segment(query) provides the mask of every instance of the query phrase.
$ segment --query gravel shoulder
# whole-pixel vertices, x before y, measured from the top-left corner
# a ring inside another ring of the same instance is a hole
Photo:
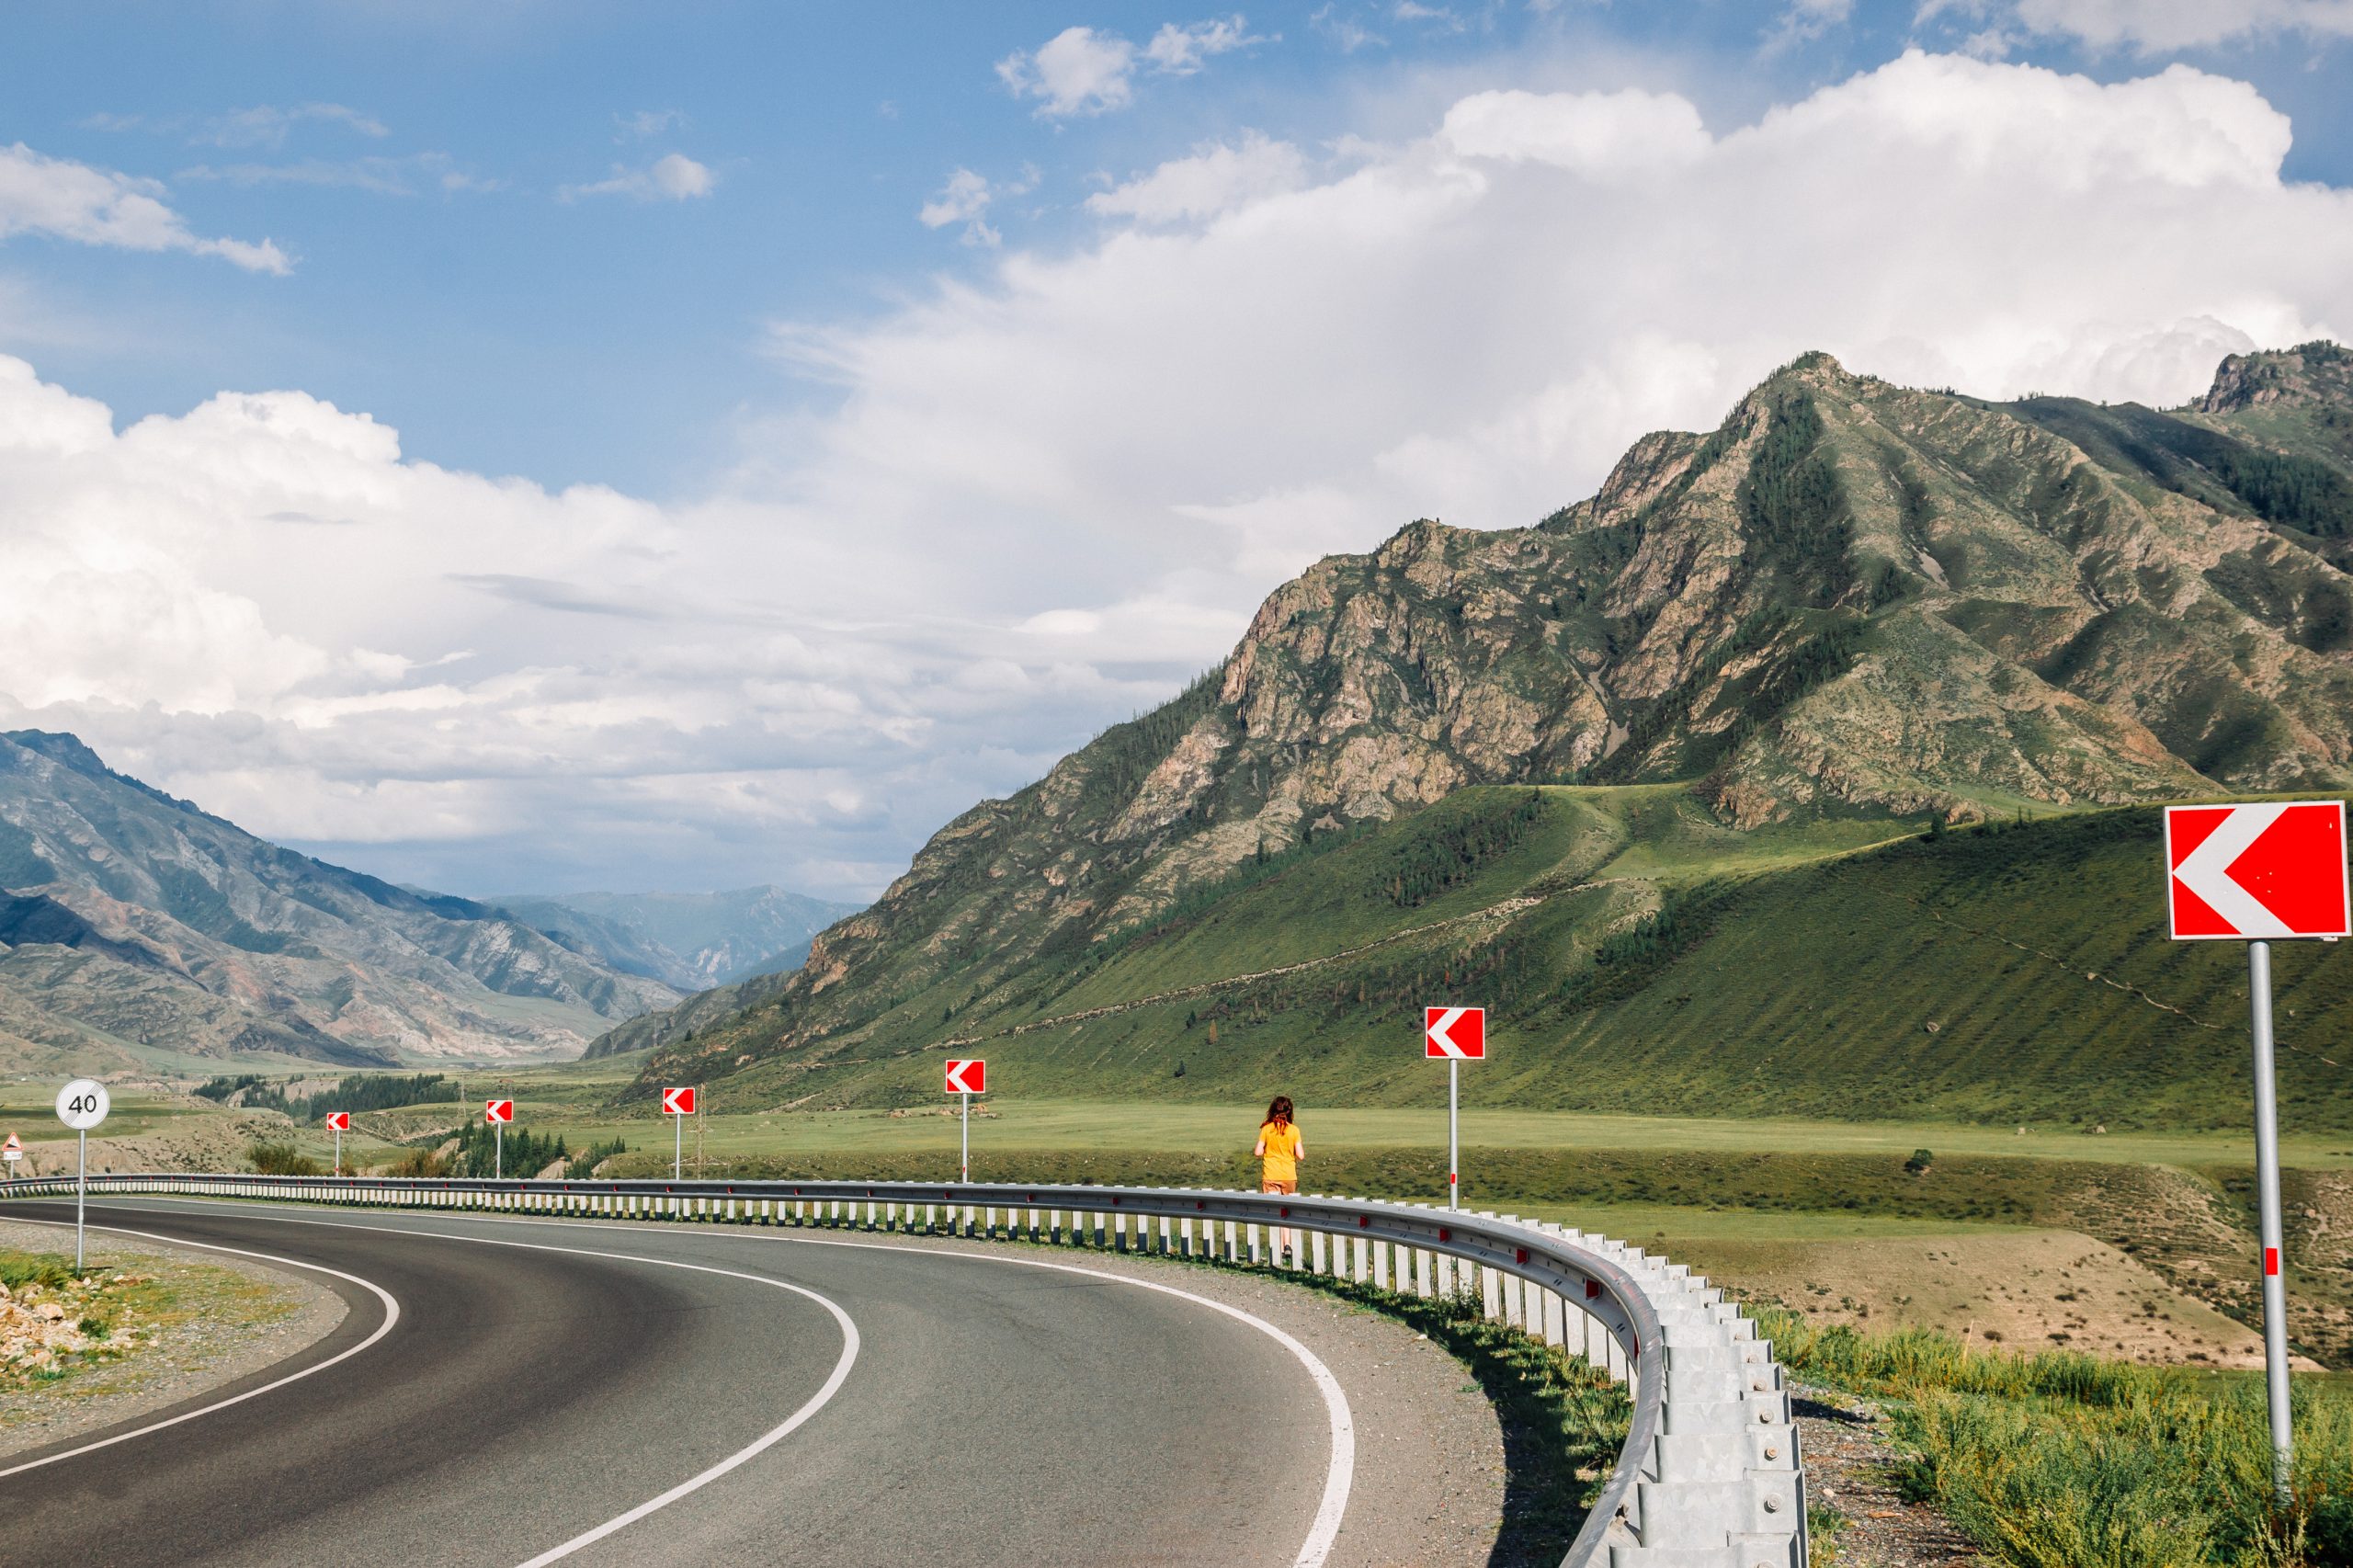
[[[1792,1390],[1811,1506],[1832,1514],[1830,1528],[1824,1531],[1817,1516],[1817,1559],[1824,1538],[1831,1550],[1829,1560],[1844,1568],[1941,1568],[1980,1562],[1978,1551],[1932,1507],[1905,1499],[1894,1482],[1902,1456],[1887,1436],[1885,1414],[1875,1402],[1816,1385],[1794,1384]]]
[[[0,1457],[17,1454],[167,1407],[260,1370],[303,1350],[335,1329],[349,1310],[339,1295],[301,1273],[240,1257],[161,1242],[126,1240],[95,1229],[88,1233],[89,1263],[158,1277],[172,1288],[175,1304],[153,1341],[123,1359],[77,1369],[61,1381],[0,1389]],[[71,1255],[71,1228],[0,1220],[0,1248]]]

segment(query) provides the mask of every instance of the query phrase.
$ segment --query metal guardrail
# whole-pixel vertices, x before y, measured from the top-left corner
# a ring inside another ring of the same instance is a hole
[[[93,1193],[206,1195],[342,1204],[745,1224],[821,1225],[1080,1246],[1231,1263],[1264,1263],[1428,1296],[1475,1290],[1488,1317],[1581,1355],[1631,1388],[1633,1421],[1618,1462],[1564,1560],[1564,1568],[1808,1568],[1805,1496],[1798,1438],[1782,1372],[1750,1321],[1704,1278],[1626,1244],[1515,1217],[1351,1199],[1185,1188],[792,1181],[577,1181],[108,1174],[87,1177]],[[0,1199],[72,1196],[76,1178],[43,1176],[0,1182]],[[1273,1232],[1286,1228],[1303,1233],[1290,1261],[1272,1255]]]

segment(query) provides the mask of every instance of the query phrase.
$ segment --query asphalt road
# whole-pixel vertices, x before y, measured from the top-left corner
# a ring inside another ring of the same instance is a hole
[[[292,1360],[170,1408],[0,1461],[0,1471],[143,1427],[348,1352],[335,1366],[179,1424],[0,1478],[0,1560],[11,1563],[521,1564],[572,1545],[565,1563],[1041,1564],[1291,1564],[1313,1531],[1334,1453],[1327,1406],[1306,1364],[1265,1331],[1203,1304],[1108,1278],[1023,1266],[1002,1255],[825,1244],[803,1233],[641,1228],[137,1199],[93,1201],[91,1223],[244,1250],[358,1276],[398,1302],[396,1317],[364,1286],[325,1276],[352,1306],[341,1327]],[[734,1467],[638,1517],[631,1513],[732,1459]],[[70,1218],[70,1206],[26,1205],[10,1213]]]

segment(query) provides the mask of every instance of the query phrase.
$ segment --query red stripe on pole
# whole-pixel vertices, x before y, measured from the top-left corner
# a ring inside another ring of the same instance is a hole
[[[2273,1247],[2265,1248],[2264,1271],[2267,1276],[2278,1276],[2280,1272],[2279,1249]]]

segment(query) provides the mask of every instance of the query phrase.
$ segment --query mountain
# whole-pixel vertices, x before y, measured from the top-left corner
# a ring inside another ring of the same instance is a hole
[[[699,992],[759,974],[798,968],[814,934],[860,906],[816,900],[769,885],[722,892],[621,894],[602,892],[503,897],[487,901],[564,946],[622,971],[653,978],[684,992]]]
[[[498,910],[465,900],[415,892],[286,850],[108,767],[74,735],[25,730],[0,734],[0,1052],[29,1065],[74,1061],[187,1066],[188,1060],[261,1056],[379,1067],[424,1060],[546,1058],[569,1055],[615,1022],[678,999],[673,988],[569,949]]]
[[[1655,943],[1679,877],[1846,853],[1906,822],[1959,824],[2222,790],[2342,790],[2353,766],[2353,355],[2319,343],[2226,361],[2206,398],[2171,413],[2042,397],[2008,404],[1889,384],[1808,354],[1754,389],[1713,433],[1658,432],[1635,443],[1597,494],[1529,528],[1481,533],[1415,521],[1370,554],[1330,557],[1271,595],[1227,661],[1161,709],[1108,731],[1009,800],[983,802],[939,832],[880,902],[821,934],[804,968],[733,1015],[676,1030],[657,1015],[627,1032],[665,1040],[641,1082],[739,1075],[744,1089],[784,1103],[922,1093],[925,1051],[1114,1004],[1158,983],[1147,961],[1268,875],[1310,886],[1309,858],[1379,853],[1387,914],[1358,906],[1226,932],[1229,974],[1266,970],[1280,953],[1323,967],[1320,1006],[1393,1032],[1396,964],[1425,949],[1451,956],[1414,970],[1447,994],[1597,878],[1611,885],[1542,951],[1522,951],[1523,984],[1561,995],[1618,936]],[[1530,865],[1501,913],[1435,933],[1410,917],[1520,842],[1544,843],[1561,810],[1594,842]],[[1581,814],[1577,794],[1665,783],[1708,848],[1654,849],[1644,832],[1684,833],[1656,812]],[[1512,785],[1528,797],[1422,835],[1408,819],[1463,791]],[[1199,1008],[1162,1006],[1154,1049],[1172,1058]],[[1084,1017],[1005,1049],[1043,1051],[1097,1027]],[[1106,1061],[1069,1092],[1119,1092],[1123,1074]],[[1342,938],[1379,949],[1349,960]]]

